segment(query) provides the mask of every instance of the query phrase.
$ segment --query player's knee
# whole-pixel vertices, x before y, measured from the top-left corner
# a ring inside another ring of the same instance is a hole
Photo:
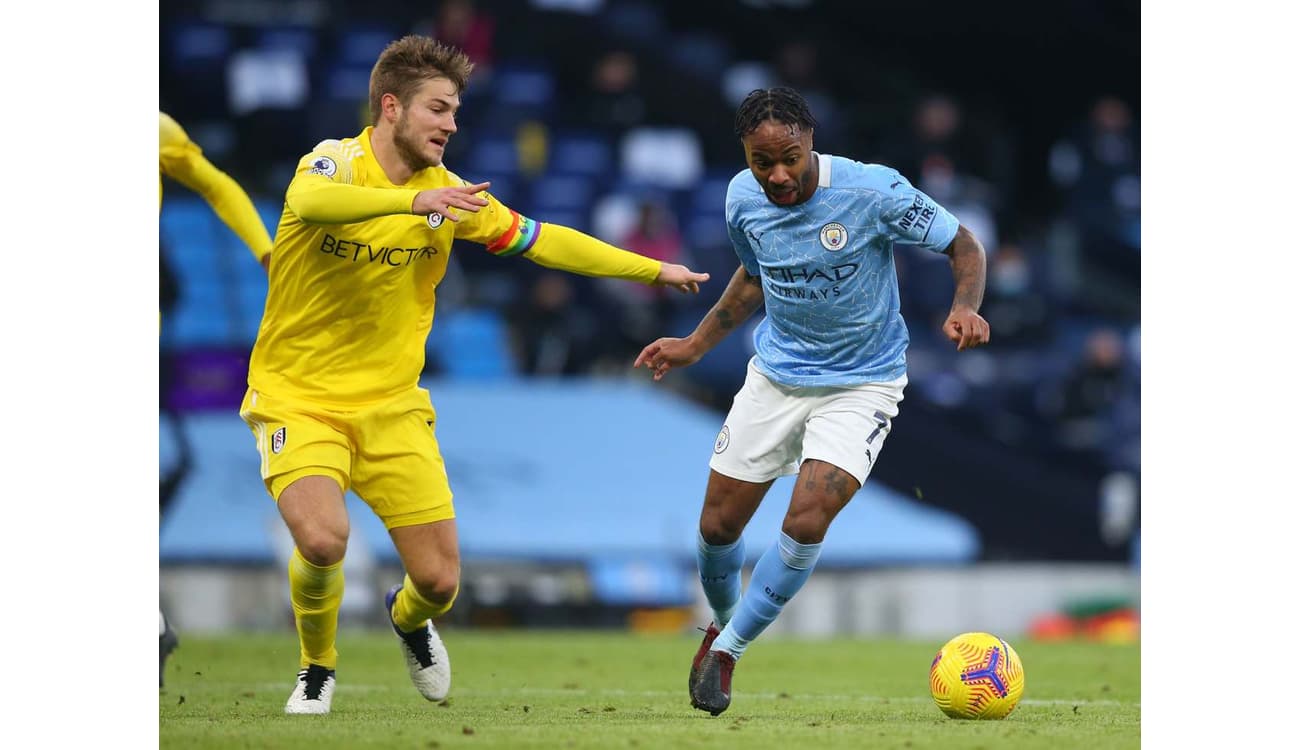
[[[699,531],[706,544],[715,545],[726,545],[734,543],[740,537],[745,525],[742,519],[730,518],[725,514],[718,512],[705,513],[701,517]]]
[[[435,570],[431,571],[407,571],[409,576],[417,591],[424,599],[439,604],[446,604],[451,602],[455,597],[459,587],[459,574],[457,570]]]
[[[346,551],[347,541],[346,535],[326,530],[316,530],[302,535],[296,542],[300,553],[307,561],[316,566],[329,566],[340,562],[344,557]]]
[[[831,521],[833,517],[819,509],[814,507],[800,510],[791,509],[783,523],[781,530],[795,541],[801,544],[815,544],[823,541]]]

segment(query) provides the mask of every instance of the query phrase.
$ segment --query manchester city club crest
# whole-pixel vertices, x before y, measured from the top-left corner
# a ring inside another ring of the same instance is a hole
[[[843,224],[836,222],[830,222],[822,227],[820,234],[820,241],[824,248],[832,252],[841,250],[846,246],[848,239],[847,231]]]
[[[729,445],[730,438],[729,427],[725,424],[716,438],[714,452],[719,454],[726,450]]]

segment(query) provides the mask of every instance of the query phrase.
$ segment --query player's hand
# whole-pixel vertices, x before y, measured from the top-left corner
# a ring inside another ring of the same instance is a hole
[[[417,215],[425,215],[438,214],[454,222],[459,221],[459,217],[452,210],[453,208],[476,213],[483,207],[489,205],[487,200],[476,195],[489,187],[490,181],[477,184],[425,190],[418,193],[413,202],[411,213]]]
[[[943,332],[949,339],[957,345],[957,350],[961,351],[986,344],[990,338],[990,329],[987,321],[971,308],[967,307],[961,307],[952,309],[943,325]]]
[[[654,373],[653,379],[658,382],[672,367],[686,367],[702,358],[703,352],[697,352],[689,338],[661,338],[645,347],[635,360],[634,368],[644,365]]]
[[[699,283],[707,281],[710,277],[708,273],[695,273],[685,266],[677,264],[663,263],[659,274],[654,282],[655,286],[669,286],[677,289],[683,293],[699,293]]]

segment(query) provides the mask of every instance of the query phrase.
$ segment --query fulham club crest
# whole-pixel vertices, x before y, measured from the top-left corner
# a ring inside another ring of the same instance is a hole
[[[427,222],[431,229],[436,229],[443,223],[444,219],[443,215],[435,212],[427,215]]]
[[[282,450],[284,446],[286,437],[286,427],[281,427],[274,432],[271,441],[271,452],[278,455]]]

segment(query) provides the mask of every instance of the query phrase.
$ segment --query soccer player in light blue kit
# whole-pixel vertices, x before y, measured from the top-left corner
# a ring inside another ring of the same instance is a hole
[[[955,284],[954,300],[942,329],[960,352],[989,342],[989,325],[978,313],[984,292],[986,261],[982,243],[952,215],[891,168],[812,151],[815,121],[804,99],[791,88],[752,91],[739,107],[735,125],[749,166],[731,181],[726,200],[727,227],[741,264],[718,302],[687,338],[661,338],[645,347],[633,364],[651,369],[657,382],[672,368],[693,364],[764,304],[767,315],[755,331],[756,354],[717,439],[699,527],[697,555],[701,584],[715,616],[691,665],[689,688],[693,706],[717,715],[729,708],[734,664],[809,578],[832,520],[859,490],[877,459],[907,384],[905,352],[910,338],[900,313],[893,245],[912,244],[949,256]],[[781,533],[760,557],[742,597],[740,578],[745,556],[742,533],[775,477],[798,474]]]

